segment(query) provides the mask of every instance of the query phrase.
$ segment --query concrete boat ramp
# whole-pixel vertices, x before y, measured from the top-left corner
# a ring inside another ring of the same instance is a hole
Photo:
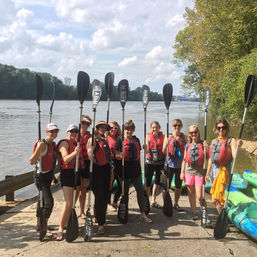
[[[73,243],[67,243],[65,239],[59,243],[54,237],[45,237],[44,242],[40,242],[35,228],[36,220],[35,216],[36,206],[36,198],[26,201],[11,209],[0,217],[0,256],[35,256],[40,257],[71,256],[75,257],[86,256],[123,257],[141,256],[148,257],[170,256],[174,257],[179,256],[217,256],[221,257],[226,256],[236,256],[241,257],[252,256],[257,256],[257,244],[248,238],[231,225],[230,230],[225,239],[217,240],[213,239],[213,229],[209,228],[203,229],[200,224],[200,220],[192,221],[186,218],[190,209],[189,207],[188,196],[181,196],[180,205],[188,212],[178,212],[174,210],[174,215],[170,218],[164,216],[161,209],[152,209],[150,213],[153,223],[149,224],[143,223],[139,218],[139,209],[136,200],[136,194],[133,187],[130,191],[129,214],[129,222],[125,225],[119,224],[116,212],[108,212],[105,230],[105,234],[102,236],[95,234],[91,242],[84,242],[83,237],[84,221],[79,217],[80,231],[80,236]],[[58,228],[59,217],[63,206],[62,190],[54,192],[55,206],[49,224],[54,226],[53,234],[56,235]],[[212,218],[216,218],[216,212],[208,198],[207,200],[209,213]],[[162,204],[162,198],[160,193],[157,199],[160,204]],[[98,225],[94,224],[94,230],[96,231]]]

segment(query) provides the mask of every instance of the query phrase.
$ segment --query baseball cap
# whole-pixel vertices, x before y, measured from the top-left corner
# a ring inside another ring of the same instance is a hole
[[[59,130],[59,127],[54,123],[50,123],[46,125],[46,127],[45,131],[47,132],[53,130]]]
[[[78,127],[76,125],[72,124],[70,124],[67,129],[66,132],[70,131],[74,129],[78,130]]]

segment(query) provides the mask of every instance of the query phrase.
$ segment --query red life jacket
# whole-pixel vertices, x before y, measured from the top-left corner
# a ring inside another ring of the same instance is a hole
[[[209,151],[211,158],[212,162],[220,165],[224,166],[228,163],[231,158],[231,150],[230,146],[232,139],[231,137],[226,140],[219,141],[218,139],[213,140]]]
[[[109,146],[106,140],[100,140],[96,139],[96,146],[94,150],[94,155],[96,162],[96,164],[100,166],[104,166],[105,165],[111,161],[111,157],[110,150]]]
[[[57,152],[56,144],[55,142],[51,143],[48,143],[45,139],[41,140],[46,144],[46,152],[42,157],[41,155],[42,165],[42,172],[47,171],[49,171],[55,168],[57,156]],[[35,152],[38,143],[38,139],[34,144],[33,148],[33,152]]]
[[[180,139],[176,139],[173,134],[171,136],[169,140],[168,147],[168,152],[169,156],[174,157],[179,153],[176,152],[180,151],[181,156],[183,159],[185,144],[185,138],[183,133],[180,133],[179,138]]]
[[[194,143],[188,143],[186,146],[186,161],[189,165],[194,164],[192,165],[202,166],[204,161],[204,149],[203,144],[204,143],[200,142],[196,144]]]
[[[140,140],[135,136],[133,136],[132,139],[125,138],[124,141],[124,160],[127,161],[135,161],[140,159],[140,145],[138,140]]]
[[[116,138],[114,138],[108,135],[107,138],[108,143],[110,150],[111,158],[112,160],[116,159],[115,154],[114,147],[116,140]]]
[[[87,143],[89,139],[91,136],[90,132],[88,131],[87,130],[84,136],[81,136],[80,140],[80,144],[81,150],[84,160],[88,160],[87,147]]]
[[[74,169],[75,167],[76,161],[76,157],[66,164],[63,160],[60,152],[58,152],[58,165],[61,170],[70,169]],[[59,141],[57,147],[59,150],[59,147],[62,141],[64,141],[68,143],[68,154],[70,154],[75,150],[76,146],[76,142],[74,142],[68,139],[63,139]],[[80,150],[79,157],[79,168],[84,168],[84,163],[82,153]]]
[[[157,150],[157,158],[154,158],[155,159],[159,160],[163,160],[164,158],[164,156],[162,152],[164,137],[162,132],[159,132],[158,136],[156,139],[153,135],[151,131],[149,134],[148,132],[149,138],[149,145],[150,151],[147,155],[147,157],[151,160],[153,160],[153,152],[152,150],[154,150],[155,153]]]

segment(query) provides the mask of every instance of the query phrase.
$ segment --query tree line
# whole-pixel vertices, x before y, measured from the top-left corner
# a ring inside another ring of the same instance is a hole
[[[236,123],[240,121],[242,117],[244,108],[244,87],[248,74],[257,75],[257,0],[246,0],[242,1],[236,0],[218,0],[214,1],[204,0],[195,0],[193,9],[187,8],[184,15],[187,26],[176,35],[175,46],[175,63],[186,66],[185,73],[183,80],[182,88],[189,93],[196,93],[203,97],[207,86],[211,87],[211,110],[213,114],[221,115]],[[257,96],[248,109],[246,122],[248,128],[257,133]]]
[[[13,66],[11,66],[0,64],[0,99],[35,99],[36,94],[35,77],[36,72],[33,72],[28,69],[18,69]],[[62,81],[48,73],[41,73],[37,72],[41,77],[43,81],[44,86],[43,93],[43,99],[45,100],[52,99],[53,87],[51,79],[55,85],[55,100],[75,100],[78,98],[77,93],[77,87],[64,85]],[[129,92],[128,100],[133,101],[142,101],[142,91],[141,87],[137,87],[137,88]],[[162,95],[155,92],[150,92],[150,97],[151,101],[163,101]],[[111,97],[111,101],[119,101],[118,87],[114,85]],[[103,83],[101,100],[107,100],[107,96],[105,92],[105,88]],[[92,87],[89,88],[86,100],[92,100]]]

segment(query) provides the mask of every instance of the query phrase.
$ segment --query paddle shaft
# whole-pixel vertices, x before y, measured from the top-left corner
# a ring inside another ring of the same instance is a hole
[[[146,109],[148,108],[144,107],[144,144],[146,148]],[[145,168],[144,173],[144,185],[146,189],[146,149],[144,152],[144,170]]]
[[[122,197],[124,197],[125,191],[124,184],[125,176],[124,161],[124,107],[122,107]]]
[[[107,110],[107,117],[106,121],[108,124],[109,120],[109,115],[110,101],[110,97],[108,96]]]

